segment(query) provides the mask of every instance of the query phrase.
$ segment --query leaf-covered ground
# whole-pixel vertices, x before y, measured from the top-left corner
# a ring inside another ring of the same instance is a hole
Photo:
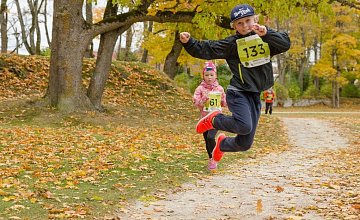
[[[202,178],[192,184],[184,184],[174,192],[166,195],[155,201],[139,201],[119,210],[115,216],[119,219],[249,219],[285,219],[289,220],[312,219],[345,219],[358,220],[360,215],[360,181],[359,177],[360,149],[359,143],[360,133],[360,120],[356,117],[360,112],[335,118],[330,123],[328,118],[324,120],[325,113],[321,117],[295,116],[297,117],[283,116],[281,119],[285,125],[292,147],[282,152],[274,152],[262,157],[257,157],[247,160],[239,160],[229,166],[218,175]],[[351,126],[348,120],[352,118]],[[230,153],[225,153],[226,158]]]
[[[48,58],[29,56],[0,56],[0,219],[112,219],[119,210],[123,215],[136,200],[149,204],[164,200],[168,194],[182,189],[182,184],[212,178],[221,178],[221,175],[214,175],[206,170],[207,159],[202,136],[195,133],[194,129],[198,116],[197,110],[192,106],[191,95],[175,86],[172,81],[161,73],[143,64],[118,62],[113,64],[109,81],[104,94],[104,104],[107,111],[103,113],[91,112],[79,113],[71,115],[62,115],[55,110],[42,105],[40,101],[46,90],[49,67]],[[315,194],[318,204],[300,206],[289,204],[280,211],[290,219],[306,219],[307,213],[316,213],[324,219],[355,219],[359,215],[360,203],[359,195],[360,179],[359,163],[360,153],[360,129],[359,114],[351,114],[346,112],[359,112],[359,100],[350,100],[343,104],[343,108],[336,110],[320,106],[308,108],[285,109],[275,108],[273,117],[261,117],[254,146],[249,152],[244,153],[228,154],[221,163],[217,174],[224,174],[241,164],[247,164],[238,175],[251,175],[251,169],[257,170],[253,163],[269,163],[294,149],[288,142],[287,132],[278,117],[288,117],[313,118],[332,122],[337,129],[338,134],[348,139],[348,147],[330,151],[325,151],[316,156],[323,161],[310,169],[314,178],[304,179],[295,179],[290,183],[305,193],[318,189],[324,189]],[[277,215],[266,215],[266,196],[262,195],[250,201],[249,211],[274,219]],[[88,84],[89,78],[94,66],[94,60],[84,60],[84,85]],[[157,214],[166,214],[164,209],[157,208],[140,213],[151,220]],[[272,187],[275,196],[288,191],[289,187],[279,184]],[[257,190],[266,190],[271,179],[266,179],[266,174],[256,173],[264,179]],[[228,189],[220,184],[217,193],[224,195],[231,195],[233,188]],[[199,207],[210,208],[205,201]],[[323,115],[313,112],[331,112]],[[249,191],[248,195],[254,195],[255,191]],[[304,138],[308,144],[313,140]],[[235,209],[230,205],[224,208]],[[320,177],[332,177],[327,180]]]
[[[192,105],[190,94],[178,88],[163,74],[148,66],[138,63],[113,63],[109,81],[104,94],[104,104],[107,111],[103,113],[91,112],[63,115],[39,102],[45,94],[49,70],[49,62],[47,58],[31,56],[14,56],[6,55],[0,57],[0,206],[0,219],[74,219],[78,218],[91,219],[97,218],[101,219],[111,218],[115,210],[122,208],[133,200],[149,201],[159,199],[159,193],[174,189],[183,183],[212,175],[206,169],[207,160],[202,136],[195,133],[194,129],[199,113]],[[279,120],[274,118],[261,118],[258,133],[253,150],[226,158],[220,171],[237,159],[256,158],[274,151],[281,152],[288,148],[286,136],[282,130]],[[84,60],[84,86],[88,83],[95,60]],[[275,136],[273,141],[262,135],[269,131]]]

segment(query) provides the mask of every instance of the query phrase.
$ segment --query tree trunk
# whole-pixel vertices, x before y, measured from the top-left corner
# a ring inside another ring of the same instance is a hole
[[[305,67],[306,63],[305,62],[306,58],[302,57],[300,59],[299,70],[298,81],[301,93],[302,91],[303,93],[304,85],[304,77]]]
[[[151,21],[147,22],[144,22],[144,31],[145,32],[144,37],[145,37],[149,36],[149,33],[152,33],[153,27],[153,22]],[[148,57],[148,50],[146,49],[144,49],[141,60],[142,63],[147,63]],[[148,27],[146,28],[147,25],[145,25],[146,24],[148,23]]]
[[[192,12],[178,12],[174,13],[164,12],[160,12],[155,16],[149,16],[144,9],[148,8],[152,1],[143,1],[143,5],[138,6],[138,9],[121,15],[115,20],[111,19],[105,20],[96,24],[89,24],[84,20],[82,10],[84,0],[58,0],[54,1],[53,26],[50,65],[50,70],[49,85],[47,93],[47,97],[51,105],[58,108],[60,111],[73,112],[71,111],[94,110],[96,109],[88,97],[82,83],[82,60],[87,47],[93,38],[98,35],[118,30],[119,33],[127,29],[134,23],[149,20],[160,22],[190,22],[196,13]],[[97,92],[103,90],[99,87],[105,84],[106,80],[99,79],[95,76],[99,75],[106,68],[99,68],[94,75],[92,81],[94,82],[105,82],[94,85],[99,88],[89,88],[89,94],[92,94],[92,89]],[[107,68],[110,69],[110,65],[111,59],[107,59]],[[101,66],[102,53],[100,55],[100,59],[96,64]],[[102,54],[106,51],[105,46],[109,44],[103,44]],[[113,48],[106,53],[112,54]],[[107,78],[107,74],[101,77]],[[99,100],[99,95],[95,97]]]
[[[122,35],[120,34],[118,38],[119,39],[118,42],[118,46],[117,55],[116,59],[119,60],[121,60],[122,44]]]
[[[335,108],[336,108],[336,82],[334,81],[332,81],[332,107]]]
[[[300,58],[299,73],[298,80],[300,88],[300,91],[303,92],[304,88],[304,74],[308,59],[307,57],[306,48],[306,40],[305,29],[304,31],[302,27],[301,29],[301,32],[302,46],[304,49],[302,56]]]
[[[96,61],[96,65],[93,76],[92,76],[89,87],[87,91],[87,94],[90,100],[96,109],[102,112],[104,109],[101,104],[102,102],[102,98],[103,94],[109,74],[111,66],[112,59],[112,55],[115,47],[118,36],[128,29],[131,26],[126,26],[121,29],[106,33],[101,35],[99,48],[98,52],[98,56]]]
[[[165,60],[164,67],[164,71],[172,80],[176,76],[177,70],[177,60],[180,55],[182,49],[182,45],[178,39],[179,39],[179,31],[177,31],[176,30],[174,38],[175,37],[174,41],[173,46],[170,52],[167,56]]]
[[[8,47],[8,38],[7,33],[8,35],[7,26],[8,19],[7,4],[7,0],[1,0],[0,13],[1,32],[1,53],[7,53]]]
[[[338,108],[340,107],[340,87],[338,82],[336,82],[336,92],[335,103],[335,107]]]
[[[50,39],[48,27],[47,22],[47,2],[49,1],[45,0],[44,5],[44,21],[45,33],[48,44],[51,49],[51,39]]]
[[[90,24],[94,23],[93,22],[92,7],[92,3],[88,3],[87,1],[86,6],[86,22]],[[93,42],[91,42],[88,46],[85,53],[85,57],[90,58],[94,57],[93,50]]]
[[[101,35],[100,39],[100,43],[94,73],[91,79],[90,84],[87,91],[87,95],[94,106],[97,110],[102,111],[105,109],[101,106],[102,101],[102,97],[110,71],[112,59],[112,55],[115,47],[118,36],[122,34],[124,31],[128,30],[131,25],[128,25],[121,28]],[[118,5],[114,5],[109,1],[105,9],[104,18],[112,16],[116,13],[118,9]]]
[[[126,35],[126,43],[124,55],[124,61],[131,61],[130,54],[131,52],[131,48],[133,36],[133,32],[131,27],[127,30]]]
[[[82,10],[83,0],[74,0],[70,1],[64,0],[55,0],[54,5],[52,43],[50,63],[50,73],[48,93],[48,97],[51,105],[56,107],[61,111],[69,112],[93,109],[90,101],[86,95],[82,82],[82,60],[87,46],[92,38],[90,36],[86,37],[83,29],[85,22],[82,16]]]
[[[338,82],[337,81],[341,74],[341,70],[336,66],[337,60],[336,52],[334,52],[333,55],[333,65],[336,69],[337,71],[336,76],[335,76],[333,81],[332,82],[332,107],[335,108],[339,108],[340,106],[340,87]]]
[[[337,49],[334,48],[331,54],[332,58],[332,65],[337,71],[332,82],[332,107],[335,108],[339,108],[340,106],[340,91],[339,84],[337,81],[337,80],[341,75],[341,71],[338,65],[338,62]]]
[[[40,10],[41,6],[44,1],[45,0],[42,0],[41,4],[39,5],[38,6],[38,1],[34,1],[33,9],[32,11],[34,19],[33,17],[33,19],[34,23],[33,23],[35,31],[36,36],[35,45],[35,51],[37,55],[40,55],[41,53],[41,32],[39,24],[39,18]]]
[[[285,68],[283,64],[284,58],[284,54],[278,54],[276,57],[277,64],[278,70],[279,77],[278,75],[279,82],[281,85],[285,85],[285,72],[286,74]]]
[[[336,80],[335,83],[335,108],[339,108],[340,106],[340,87],[338,82]],[[335,78],[339,78],[341,74],[341,72],[338,68],[337,73],[337,77]]]
[[[284,65],[285,63],[285,54],[281,53],[276,56],[277,65],[278,69],[278,74],[279,74],[278,78],[279,82],[281,85],[285,85],[286,84],[285,80],[286,72],[286,65]],[[277,30],[280,30],[280,23],[278,19],[275,20]]]
[[[318,47],[318,37],[316,37],[314,41],[313,47],[314,53],[314,62],[317,63],[320,58],[319,56]],[[314,83],[316,94],[317,95],[321,94],[320,93],[320,82],[319,77],[315,76],[314,79]]]

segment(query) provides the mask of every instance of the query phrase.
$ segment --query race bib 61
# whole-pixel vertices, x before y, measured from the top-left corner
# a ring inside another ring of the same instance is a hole
[[[205,104],[203,110],[209,112],[217,110],[221,110],[221,93],[219,92],[210,92],[209,94],[209,98]]]

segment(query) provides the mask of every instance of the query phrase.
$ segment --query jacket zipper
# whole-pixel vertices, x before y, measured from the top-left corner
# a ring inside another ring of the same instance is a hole
[[[244,84],[244,82],[241,69],[241,65],[239,62],[238,66],[239,70],[239,76],[243,84]]]

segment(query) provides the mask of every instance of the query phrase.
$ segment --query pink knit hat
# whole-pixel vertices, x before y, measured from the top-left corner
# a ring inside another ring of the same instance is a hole
[[[216,74],[217,72],[216,67],[214,63],[210,61],[209,61],[205,62],[205,63],[202,74],[204,75],[204,72],[208,71],[212,71]]]

